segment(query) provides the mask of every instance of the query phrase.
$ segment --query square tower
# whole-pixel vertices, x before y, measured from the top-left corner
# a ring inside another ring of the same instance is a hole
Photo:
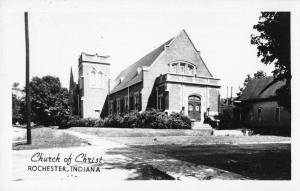
[[[82,118],[86,118],[90,117],[95,118],[99,118],[101,113],[105,106],[104,104],[109,90],[109,82],[110,64],[108,61],[109,56],[102,56],[97,54],[97,53],[93,55],[91,54],[82,53],[79,58],[78,71],[79,74],[78,77],[80,104],[79,102],[80,108],[80,115]]]

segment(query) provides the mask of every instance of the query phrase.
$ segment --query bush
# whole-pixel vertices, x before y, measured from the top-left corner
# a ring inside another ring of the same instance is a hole
[[[120,115],[116,115],[112,114],[108,116],[104,119],[104,126],[111,127],[122,127],[123,119]]]
[[[138,119],[137,127],[140,128],[146,128],[161,129],[165,129],[167,128],[168,116],[163,112],[158,111],[153,109],[154,110],[149,110],[144,112],[139,115],[137,121]]]
[[[100,118],[101,119],[97,119],[95,122],[94,127],[104,127],[104,120]]]
[[[72,116],[66,121],[67,120],[63,121],[60,125],[60,128],[64,128],[77,127],[94,127],[99,125],[100,124],[99,119],[91,118],[81,118],[78,116]]]
[[[181,113],[176,113],[174,112],[170,114],[168,118],[168,128],[173,129],[191,129],[191,122],[190,118],[186,116]]]
[[[141,113],[136,112],[132,112],[128,113],[123,116],[112,114],[103,119],[86,118],[82,119],[78,116],[72,116],[68,121],[64,121],[60,126],[60,128],[79,127],[112,127],[135,128],[141,128],[164,129],[191,129],[191,120],[186,116],[180,113],[173,113],[168,116],[168,115],[163,112],[155,110],[148,110]]]
[[[123,116],[123,120],[122,127],[127,128],[134,128],[138,127],[138,119],[141,117],[138,115],[141,115],[137,112],[131,112],[129,113],[128,113]]]

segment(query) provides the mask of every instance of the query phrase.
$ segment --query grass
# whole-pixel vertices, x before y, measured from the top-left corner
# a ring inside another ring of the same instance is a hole
[[[205,165],[225,170],[239,174],[252,179],[265,180],[291,180],[291,148],[290,144],[250,144],[248,145],[197,145],[191,146],[169,145],[158,145],[136,146],[134,147],[141,149],[157,154],[161,154],[175,159],[192,163],[196,165]]]
[[[202,136],[201,131],[197,130],[168,130],[142,129],[135,129],[113,128],[79,128],[71,128],[71,130],[89,134],[98,136],[106,139],[124,144],[131,145],[163,145],[168,144],[191,145],[196,145],[219,144],[237,144],[258,143],[271,142],[290,141],[290,137],[270,136]]]
[[[68,134],[64,133],[60,130],[54,129],[52,129],[48,127],[42,127],[40,128],[36,128],[31,130],[32,134],[32,144],[28,145],[26,143],[26,136],[23,144],[19,144],[13,145],[13,150],[25,150],[36,149],[55,148],[63,148],[80,146],[85,145],[88,143],[84,140]]]
[[[71,130],[81,132],[99,136],[100,137],[141,137],[162,136],[199,136],[210,133],[212,131],[210,130],[206,131],[208,132],[203,131],[199,131],[182,129],[149,129],[135,128],[137,129],[129,128],[105,128],[77,127],[73,127],[69,129]]]
[[[242,175],[251,179],[266,180],[291,180],[291,144],[278,144],[277,142],[285,141],[290,142],[290,137],[270,136],[197,136],[197,130],[164,130],[142,129],[122,129],[110,128],[106,129],[100,128],[72,128],[71,130],[98,136],[101,138],[128,145],[139,150],[150,152],[146,155],[151,158],[151,153],[155,156],[157,154],[198,165],[205,165],[225,170]],[[266,142],[275,142],[272,144],[263,144]],[[140,157],[141,154],[135,154]],[[173,168],[172,166],[167,168]]]

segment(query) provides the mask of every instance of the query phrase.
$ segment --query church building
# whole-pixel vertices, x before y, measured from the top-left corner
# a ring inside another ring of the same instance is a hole
[[[182,112],[187,115],[194,121],[204,122],[204,113],[206,112],[210,115],[216,115],[219,111],[219,79],[215,78],[210,72],[207,66],[201,58],[200,53],[196,48],[185,31],[183,29],[177,36],[167,41],[125,69],[118,75],[114,81],[110,82],[109,72],[110,64],[108,61],[108,56],[92,55],[82,53],[79,58],[78,71],[79,75],[78,84],[74,83],[72,77],[70,80],[70,93],[72,93],[72,103],[74,114],[79,114],[82,118],[93,117],[104,117],[110,114],[120,114],[134,111],[138,112],[153,108],[169,113],[174,112]],[[77,109],[74,108],[77,104]]]

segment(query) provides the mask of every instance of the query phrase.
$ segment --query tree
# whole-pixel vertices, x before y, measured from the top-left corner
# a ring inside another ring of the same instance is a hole
[[[251,36],[251,44],[257,45],[257,56],[261,58],[262,63],[267,65],[274,64],[273,76],[276,81],[280,81],[281,80],[286,82],[286,85],[277,90],[276,93],[279,98],[279,105],[283,106],[290,110],[291,98],[291,89],[290,85],[291,77],[290,42],[290,12],[262,12],[259,18],[258,24],[254,25],[253,28],[255,31]]]
[[[30,83],[30,88],[32,111],[32,121],[38,124],[47,125],[45,126],[52,125],[60,125],[62,121],[67,119],[69,115],[68,102],[68,91],[66,88],[62,88],[59,78],[51,76],[45,76],[41,78],[35,76]]]
[[[23,111],[25,104],[24,96],[22,91],[19,87],[19,83],[15,82],[14,81],[12,88],[12,123],[14,124],[19,123],[23,123],[24,121],[24,116],[22,111]]]
[[[240,97],[243,91],[247,85],[249,81],[251,81],[253,79],[260,79],[267,76],[265,72],[261,70],[260,70],[253,74],[253,76],[252,78],[250,74],[247,74],[247,76],[244,81],[243,83],[243,87],[240,88],[240,92],[237,93],[237,96]]]

